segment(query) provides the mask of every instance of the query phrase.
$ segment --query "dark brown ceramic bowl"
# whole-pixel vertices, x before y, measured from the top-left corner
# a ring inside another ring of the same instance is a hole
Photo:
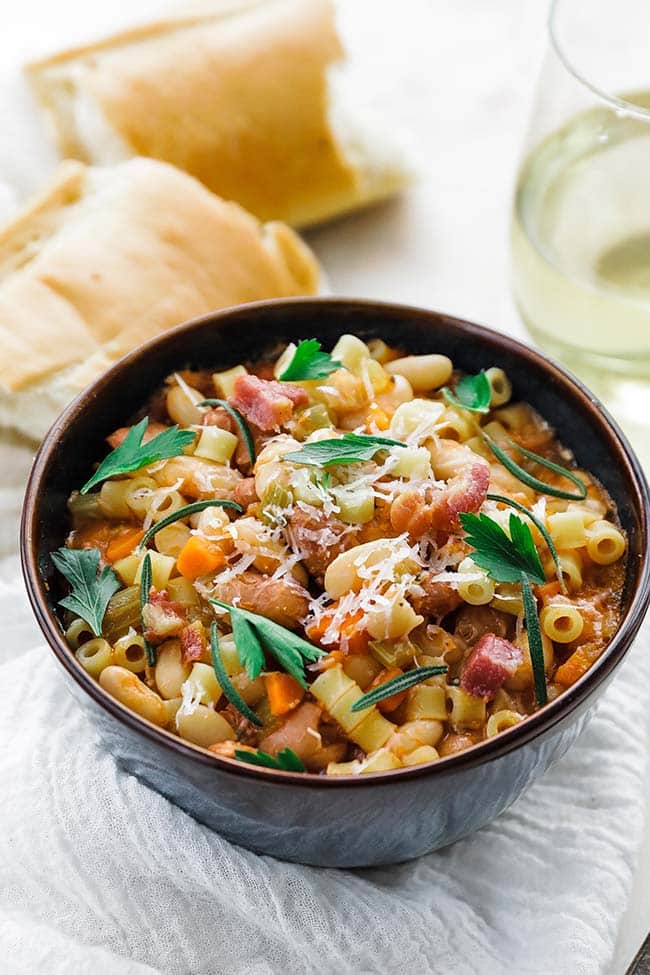
[[[134,351],[88,388],[53,425],[36,458],[27,489],[21,536],[24,577],[35,615],[76,696],[100,734],[104,744],[122,766],[200,820],[238,844],[285,859],[330,867],[365,866],[403,861],[451,843],[486,824],[508,806],[564,752],[581,731],[638,630],[650,598],[650,567],[648,557],[649,491],[636,457],[599,401],[555,363],[505,335],[441,314],[409,307],[341,299],[298,299],[257,303],[209,315],[176,328]],[[515,396],[533,404],[556,427],[563,442],[573,449],[579,464],[596,473],[615,500],[630,543],[622,625],[597,664],[564,695],[507,732],[435,764],[359,777],[332,778],[264,770],[216,757],[144,721],[115,701],[79,666],[64,640],[56,606],[62,591],[48,554],[63,544],[68,528],[66,498],[88,478],[92,463],[105,454],[105,436],[129,420],[172,371],[186,367],[225,367],[262,355],[280,342],[315,336],[329,349],[343,332],[384,339],[415,353],[441,352],[449,355],[457,366],[471,373],[495,364],[504,368],[513,381]]]

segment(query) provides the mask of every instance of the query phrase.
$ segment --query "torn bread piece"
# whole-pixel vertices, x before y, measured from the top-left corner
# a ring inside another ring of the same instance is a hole
[[[402,154],[382,132],[368,131],[367,121],[352,107],[346,77],[346,62],[336,26],[336,9],[331,0],[244,0],[236,4],[210,4],[211,13],[154,23],[29,65],[27,71],[37,96],[52,121],[62,154],[95,164],[110,164],[136,154],[164,160],[184,169],[222,197],[236,201],[263,220],[280,219],[295,226],[306,226],[385,197],[402,188],[411,176]]]
[[[39,439],[62,409],[82,389],[122,355],[171,326],[216,309],[258,299],[315,294],[319,286],[319,267],[312,253],[291,229],[279,222],[262,224],[238,205],[220,200],[195,180],[171,166],[150,159],[135,158],[110,168],[93,168],[74,161],[63,163],[47,190],[0,232],[0,423]]]

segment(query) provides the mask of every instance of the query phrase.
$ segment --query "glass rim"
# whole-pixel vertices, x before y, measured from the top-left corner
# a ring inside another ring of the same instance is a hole
[[[646,109],[634,103],[621,98],[602,88],[590,80],[576,68],[559,39],[557,27],[557,17],[560,6],[568,0],[552,0],[548,16],[547,26],[552,48],[564,67],[578,82],[589,90],[601,100],[616,110],[645,121],[650,121],[650,109]]]

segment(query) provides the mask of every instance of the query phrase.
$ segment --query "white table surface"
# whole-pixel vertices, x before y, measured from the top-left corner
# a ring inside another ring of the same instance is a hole
[[[508,277],[508,225],[512,187],[545,41],[545,1],[539,0],[347,0],[345,20],[350,46],[373,77],[372,103],[404,131],[421,173],[420,182],[403,198],[310,232],[307,237],[325,266],[333,293],[377,298],[423,305],[475,320],[523,337],[524,332],[511,298]],[[1,0],[0,17],[0,217],[40,184],[55,162],[19,73],[20,63],[176,6],[165,0],[136,0],[96,4],[74,0],[20,0],[19,4]],[[612,975],[622,975],[650,927],[650,833],[639,863],[634,893],[621,930]]]

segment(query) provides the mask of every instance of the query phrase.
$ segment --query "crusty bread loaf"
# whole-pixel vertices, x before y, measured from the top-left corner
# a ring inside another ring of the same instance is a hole
[[[36,438],[42,436],[58,413],[81,389],[124,353],[167,328],[213,309],[264,298],[314,294],[318,290],[319,268],[311,252],[292,230],[280,223],[262,224],[236,204],[220,200],[195,180],[171,166],[150,159],[136,158],[109,168],[91,168],[74,161],[63,163],[48,189],[0,232],[0,421]]]
[[[154,23],[30,65],[27,70],[36,93],[54,125],[62,155],[97,164],[109,164],[135,154],[161,159],[184,169],[225,199],[236,200],[262,220],[281,219],[295,226],[308,225],[389,195],[404,185],[408,175],[399,153],[385,152],[386,138],[375,138],[346,106],[346,85],[340,83],[344,60],[331,0],[222,0],[208,13]]]

